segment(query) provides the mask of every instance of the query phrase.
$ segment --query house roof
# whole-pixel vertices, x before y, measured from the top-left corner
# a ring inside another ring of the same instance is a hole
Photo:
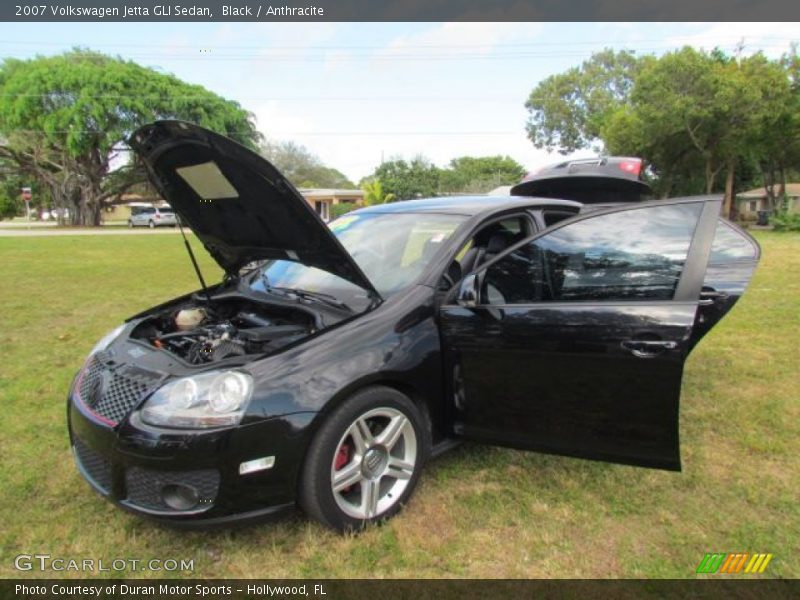
[[[737,198],[750,199],[757,199],[766,197],[767,193],[764,187],[759,187],[736,194]],[[786,183],[786,194],[790,197],[800,197],[800,183]],[[777,192],[778,186],[777,184],[775,187]]]
[[[364,191],[359,189],[331,189],[309,188],[302,188],[298,190],[303,196],[308,198],[319,197],[351,196],[364,197]]]

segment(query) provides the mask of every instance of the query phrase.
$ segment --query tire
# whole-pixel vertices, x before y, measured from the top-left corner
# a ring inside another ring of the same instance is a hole
[[[155,228],[155,224],[152,220],[148,222],[148,225],[150,229],[154,229]]]
[[[399,512],[412,494],[430,452],[430,429],[424,414],[403,394],[391,388],[376,385],[357,392],[327,417],[312,441],[302,471],[298,496],[300,506],[308,516],[340,532],[359,531],[369,524],[382,522]]]

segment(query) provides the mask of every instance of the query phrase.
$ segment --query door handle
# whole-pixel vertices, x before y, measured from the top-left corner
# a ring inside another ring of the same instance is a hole
[[[707,306],[715,304],[716,301],[727,297],[727,294],[724,292],[719,292],[712,290],[703,290],[700,295],[699,306]]]
[[[635,356],[641,358],[648,358],[657,356],[667,350],[672,350],[678,347],[678,343],[674,341],[648,340],[628,340],[621,342],[621,346],[632,353]]]

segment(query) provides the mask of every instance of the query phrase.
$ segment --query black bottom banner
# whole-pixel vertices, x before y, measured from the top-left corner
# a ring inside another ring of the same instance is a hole
[[[355,599],[378,600],[406,599],[411,600],[456,600],[486,598],[637,598],[728,598],[779,599],[800,597],[800,580],[750,579],[706,579],[689,580],[399,580],[383,579],[361,580],[164,580],[65,579],[59,580],[12,579],[0,580],[0,597],[4,599],[37,600],[100,599],[128,599],[137,598],[159,600],[207,599],[257,600],[272,598],[313,598],[319,600]]]

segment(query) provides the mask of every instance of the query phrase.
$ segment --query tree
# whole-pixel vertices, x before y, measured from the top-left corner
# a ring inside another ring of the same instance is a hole
[[[694,147],[687,143],[685,137],[681,132],[655,137],[645,132],[640,115],[628,105],[618,108],[609,118],[603,129],[602,138],[607,152],[613,155],[628,155],[642,157],[648,166],[644,174],[657,196],[664,197],[696,194],[705,186],[702,168],[702,159]]]
[[[377,203],[456,193],[485,193],[501,185],[506,185],[518,182],[526,172],[523,166],[507,156],[470,157],[466,156],[452,159],[447,167],[443,169],[437,167],[423,156],[419,155],[410,161],[399,158],[394,158],[381,164],[372,174],[361,181],[361,186],[367,194],[366,199],[367,203]]]
[[[352,189],[356,186],[343,174],[334,168],[325,166],[319,158],[303,146],[291,141],[266,141],[260,145],[260,153],[266,158],[297,187],[306,188],[329,188]]]
[[[725,214],[730,214],[735,188],[760,169],[765,183],[785,180],[786,170],[800,161],[800,100],[792,73],[799,71],[796,49],[780,61],[771,61],[759,53],[748,57],[731,57],[718,50],[709,53],[688,47],[659,56],[634,57],[631,53],[605,51],[595,55],[580,67],[549,78],[534,89],[526,104],[531,112],[527,133],[535,145],[566,153],[591,146],[613,154],[644,157],[655,189],[662,195],[725,190]]]
[[[423,156],[419,155],[409,162],[396,158],[383,163],[376,169],[371,178],[379,180],[385,193],[394,195],[397,200],[404,200],[437,195],[439,187],[440,170]]]
[[[485,193],[499,186],[517,183],[525,174],[525,168],[510,157],[497,155],[484,157],[460,157],[451,160],[448,167],[440,172],[440,192],[448,192]]]
[[[548,77],[534,88],[525,104],[530,114],[526,127],[528,136],[536,147],[565,154],[581,149],[590,148],[597,143],[606,118],[628,100],[634,80],[642,67],[653,59],[649,57],[638,58],[632,51],[606,49],[594,55],[580,66],[570,69],[566,72]]]
[[[759,54],[744,59],[735,59],[718,52],[706,53],[686,47],[649,62],[637,74],[630,98],[630,105],[616,110],[601,128],[601,135],[610,142],[609,151],[637,150],[670,176],[694,162],[702,164],[706,193],[713,192],[719,173],[725,172],[725,215],[731,211],[737,165],[754,151],[753,143],[759,129],[776,109],[772,87],[780,85],[781,75],[772,63]]]
[[[800,56],[797,51],[797,46],[793,46],[790,52],[786,53],[777,64],[773,63],[768,65],[760,72],[754,72],[752,76],[762,78],[768,99],[759,106],[757,118],[759,122],[752,141],[757,163],[762,175],[763,184],[771,207],[778,208],[778,204],[785,194],[787,178],[787,173],[794,168],[800,168]]]
[[[4,138],[0,147],[0,156],[15,163],[20,171],[34,177],[50,189],[56,207],[68,206],[73,224],[99,225],[102,204],[141,180],[145,176],[134,161],[112,171],[111,166],[127,149],[125,141],[138,126],[160,119],[183,119],[217,131],[252,147],[259,139],[252,116],[237,103],[222,98],[200,86],[184,83],[175,77],[120,59],[81,49],[76,49],[61,55],[24,60],[7,59],[0,63],[0,133]]]

